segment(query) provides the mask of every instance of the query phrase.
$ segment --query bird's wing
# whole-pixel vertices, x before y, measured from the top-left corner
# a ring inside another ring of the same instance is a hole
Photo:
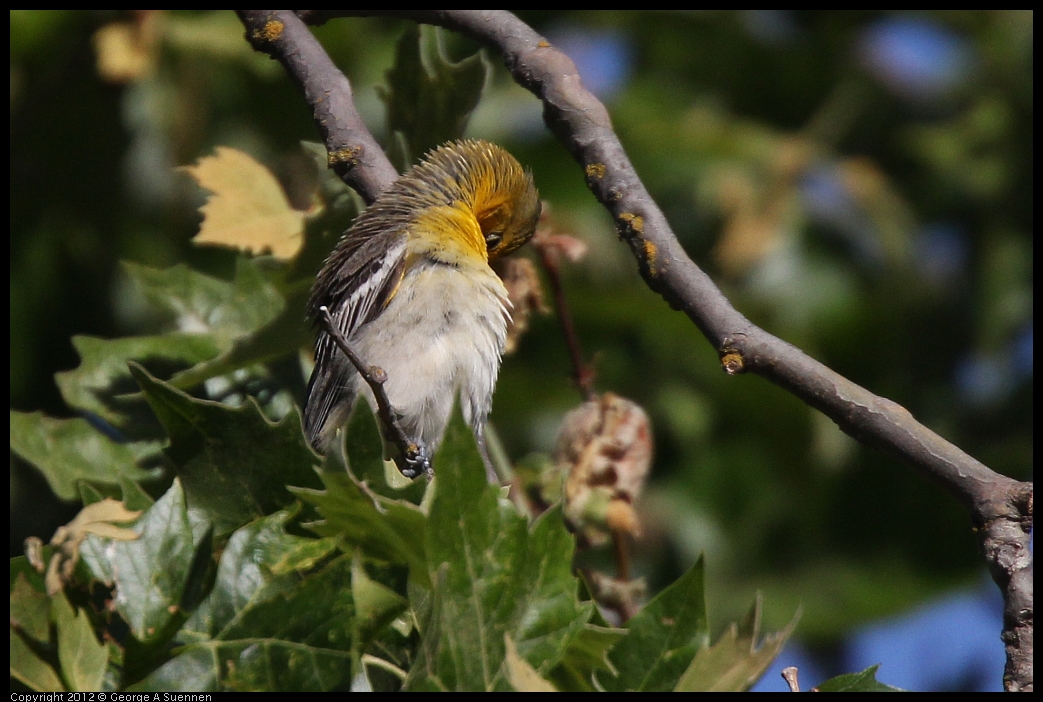
[[[348,341],[356,330],[379,314],[394,294],[405,272],[406,237],[404,232],[395,233],[368,231],[367,221],[358,221],[340,243],[317,278],[309,305],[309,312],[315,316],[322,305],[328,308],[334,324]],[[304,420],[309,440],[318,448],[323,448],[324,427],[331,419],[342,419],[340,412],[349,410],[354,401],[347,383],[356,371],[328,334],[321,330],[316,343],[315,366],[309,385]]]

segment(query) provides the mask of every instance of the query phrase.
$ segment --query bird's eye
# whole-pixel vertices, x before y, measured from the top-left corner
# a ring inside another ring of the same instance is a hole
[[[503,235],[502,232],[494,231],[486,234],[485,237],[488,251],[494,249],[500,245],[503,239]]]

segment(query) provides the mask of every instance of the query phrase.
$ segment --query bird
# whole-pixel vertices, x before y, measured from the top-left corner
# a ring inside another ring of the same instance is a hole
[[[485,447],[483,429],[489,414],[511,314],[507,288],[488,263],[519,248],[535,234],[542,207],[531,173],[503,148],[485,140],[453,141],[430,150],[420,162],[393,183],[355,219],[326,260],[312,287],[307,313],[315,318],[325,307],[332,322],[365,366],[381,368],[387,374],[383,387],[394,414],[407,439],[433,456],[441,442],[458,395],[463,417],[474,433],[491,481],[494,477]],[[321,329],[315,342],[315,363],[308,387],[304,413],[305,433],[314,450],[325,454],[361,395],[374,407],[373,392],[328,333]],[[383,426],[385,458],[393,458],[394,449]]]

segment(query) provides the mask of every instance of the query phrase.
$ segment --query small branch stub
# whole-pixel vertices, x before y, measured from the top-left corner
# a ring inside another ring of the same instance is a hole
[[[793,666],[782,669],[781,675],[786,682],[791,692],[800,692],[800,689],[798,679],[798,669]]]

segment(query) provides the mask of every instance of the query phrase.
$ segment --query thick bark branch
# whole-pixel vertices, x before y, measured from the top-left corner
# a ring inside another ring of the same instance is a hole
[[[333,63],[324,49],[305,24],[290,10],[254,11],[236,11],[246,29],[246,38],[256,50],[267,54],[282,63],[290,77],[301,90],[322,135],[328,154],[329,166],[370,205],[380,192],[396,179],[398,174],[356,111],[349,81]]]
[[[686,313],[720,354],[723,369],[730,374],[749,372],[765,377],[829,416],[842,430],[863,442],[880,448],[931,476],[969,507],[994,579],[1003,591],[1006,604],[1003,637],[1007,650],[1006,688],[1012,690],[1032,690],[1032,565],[1028,547],[1032,518],[1032,486],[998,474],[916,421],[905,408],[858,386],[787,343],[756,327],[733,307],[708,276],[684,252],[663,215],[639,179],[611,125],[607,110],[583,85],[573,61],[507,11],[298,11],[299,18],[316,25],[338,16],[392,15],[457,31],[499,52],[514,78],[543,101],[545,123],[585,170],[587,186],[612,215],[621,236],[630,246],[645,282],[673,307]],[[342,176],[370,202],[394,177],[394,171],[356,116],[347,80],[329,62],[313,37],[294,24],[285,11],[240,11],[253,46],[279,59],[303,90],[332,153],[347,147],[359,150]],[[274,32],[274,21],[283,25]]]

